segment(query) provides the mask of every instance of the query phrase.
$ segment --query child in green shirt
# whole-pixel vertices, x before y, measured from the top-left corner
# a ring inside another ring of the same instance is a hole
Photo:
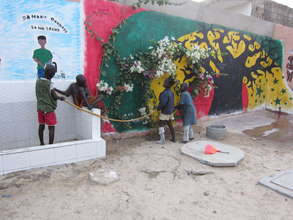
[[[46,64],[51,63],[52,61],[53,56],[51,52],[47,49],[45,47],[46,42],[47,44],[46,37],[41,35],[42,36],[38,36],[38,42],[41,47],[41,48],[34,50],[33,56],[33,60],[38,64],[37,66],[37,70],[38,78],[45,77],[44,70],[45,63]]]
[[[43,138],[45,126],[46,124],[48,125],[49,133],[49,144],[53,144],[54,140],[55,125],[57,124],[55,110],[57,107],[57,99],[64,101],[64,97],[60,97],[56,95],[54,89],[51,89],[51,80],[54,76],[57,71],[57,67],[55,62],[54,64],[56,65],[48,64],[46,65],[44,70],[45,76],[45,78],[38,78],[36,82],[36,88],[37,106],[39,126],[39,136],[40,144],[44,146],[44,142]]]

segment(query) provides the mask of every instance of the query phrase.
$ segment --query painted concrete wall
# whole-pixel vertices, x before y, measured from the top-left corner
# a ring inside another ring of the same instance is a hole
[[[0,122],[1,125],[0,130],[0,151],[5,150],[39,145],[37,113],[35,93],[35,81],[15,81],[3,82],[0,82],[0,113],[1,117]],[[58,107],[56,111],[58,124],[56,125],[55,138],[55,142],[67,141],[81,138],[77,134],[76,111],[70,106],[64,103],[58,102]],[[65,89],[73,81],[67,80],[57,80],[54,85],[61,89]],[[45,135],[45,143],[48,143],[48,130],[46,126]]]
[[[292,102],[290,92],[288,92],[282,76],[282,47],[279,42],[267,37],[272,37],[274,31],[275,25],[268,22],[210,7],[203,7],[196,3],[189,1],[181,6],[166,6],[162,7],[149,5],[146,6],[147,9],[154,10],[165,13],[154,20],[151,16],[147,18],[152,21],[151,27],[145,26],[147,19],[143,21],[138,18],[137,15],[145,12],[133,11],[114,3],[105,1],[84,0],[85,7],[90,6],[103,15],[98,15],[95,19],[96,24],[92,25],[93,30],[100,36],[105,36],[106,41],[109,36],[109,28],[113,28],[118,23],[127,17],[126,26],[128,19],[131,24],[137,24],[138,21],[141,22],[137,27],[143,27],[146,32],[140,36],[136,37],[137,41],[132,41],[129,36],[135,36],[140,34],[141,28],[135,29],[134,25],[126,28],[125,37],[118,35],[121,41],[118,45],[122,45],[129,48],[117,47],[123,56],[127,55],[127,51],[135,51],[138,45],[144,45],[147,40],[158,40],[167,35],[176,33],[175,36],[179,39],[193,32],[204,35],[207,43],[212,47],[220,47],[223,51],[227,50],[232,57],[229,62],[224,65],[219,65],[222,67],[226,65],[225,71],[234,75],[229,82],[226,80],[218,80],[221,86],[221,92],[211,93],[212,97],[207,100],[197,101],[203,106],[210,106],[210,109],[206,109],[202,112],[213,114],[226,113],[262,107],[277,109],[281,106],[284,111],[290,111]],[[92,82],[98,82],[97,78],[101,78],[100,71],[104,71],[104,80],[107,75],[115,76],[110,72],[120,71],[110,62],[111,69],[98,69]],[[186,30],[178,34],[182,24],[177,24],[176,19],[181,21],[180,17],[187,18],[185,22],[189,23],[190,30]],[[98,52],[103,50],[91,40],[87,41],[87,50],[94,51],[95,45]],[[96,22],[102,19],[107,20],[106,24],[113,20],[112,27],[108,25],[101,27],[101,22]],[[87,63],[95,63],[94,60],[101,60],[101,55],[96,56],[91,56]],[[217,64],[206,68],[211,68],[215,71],[223,71]],[[107,128],[103,131],[116,131],[111,126],[111,124],[107,124]],[[119,2],[129,5],[135,1],[124,0]],[[166,23],[166,27],[156,27],[156,24],[163,24]],[[86,10],[85,17],[91,16]],[[91,87],[94,91],[95,84],[92,83]],[[237,88],[237,93],[231,88],[233,87]],[[229,98],[229,94],[238,94]],[[236,84],[234,82],[237,77],[239,79]],[[152,36],[153,39],[148,39],[148,36]],[[179,17],[166,16],[169,15],[174,15]],[[175,22],[165,21],[169,19]],[[197,27],[199,24],[203,30]],[[134,99],[129,103],[135,103]],[[215,30],[217,27],[222,31]],[[89,73],[88,78],[93,76]],[[132,20],[134,16],[137,20]],[[222,98],[226,96],[226,101]],[[230,101],[235,99],[235,103]],[[132,45],[130,48],[126,45]],[[116,115],[117,118],[122,115]],[[121,131],[125,129],[118,129]]]
[[[61,89],[65,89],[70,84],[77,74],[83,73],[83,28],[81,20],[82,14],[80,2],[61,0],[44,1],[40,0],[29,0],[25,1],[19,0],[12,1],[8,0],[1,0],[0,9],[0,94],[0,151],[10,149],[39,145],[38,132],[37,112],[35,92],[35,80],[37,77],[37,64],[32,60],[34,50],[40,47],[37,40],[37,36],[44,34],[47,38],[46,48],[50,50],[53,55],[53,61],[57,62],[58,66],[58,71],[55,76],[55,82],[54,86]],[[76,111],[71,107],[66,104],[58,102],[58,107],[56,111],[58,123],[56,127],[55,138],[55,142],[68,141],[76,139],[83,139],[77,133]],[[46,127],[45,134],[45,142],[48,143],[48,130]]]
[[[79,111],[75,113],[76,118],[69,118],[75,121],[78,126],[75,130],[80,139],[79,141],[69,141],[42,146],[30,146],[17,149],[4,150],[0,150],[0,175],[18,171],[42,167],[50,166],[73,163],[81,161],[99,158],[105,158],[106,154],[106,144],[100,135],[100,119],[84,112]],[[100,114],[100,109],[93,109],[94,113]]]
[[[34,50],[41,47],[38,43],[37,36],[44,34],[47,38],[46,48],[51,51],[53,57],[53,61],[57,62],[58,66],[58,71],[55,78],[66,79],[72,79],[78,74],[83,73],[82,54],[83,49],[82,40],[82,32],[80,3],[63,0],[41,1],[43,0],[29,0],[25,1],[19,0],[12,1],[8,0],[1,0],[0,9],[0,18],[1,22],[0,27],[0,80],[31,80],[36,78],[37,68],[37,64],[32,60]]]
[[[268,37],[224,27],[172,16],[156,12],[148,11],[135,14],[126,20],[119,30],[113,42],[116,49],[121,57],[127,57],[133,55],[139,51],[146,51],[152,41],[157,41],[167,36],[175,37],[179,41],[184,42],[185,47],[191,47],[196,44],[202,47],[208,47],[221,52],[214,58],[210,59],[202,66],[210,72],[224,73],[222,76],[214,78],[216,85],[213,96],[209,98],[208,102],[203,103],[194,100],[198,112],[202,113],[202,109],[208,103],[210,107],[206,113],[210,115],[228,113],[240,111],[251,110],[265,106],[268,108],[276,110],[280,107],[285,111],[291,111],[293,105],[290,92],[287,88],[282,77],[282,73],[281,69],[283,60],[281,42]],[[141,99],[142,95],[139,88],[134,87],[134,91],[130,95],[125,95],[120,108],[110,115],[115,118],[120,118],[126,115],[132,115],[136,117],[137,109],[141,108],[139,100]],[[102,67],[102,71],[106,73],[100,78],[115,88],[115,82],[119,80],[119,66],[115,65],[114,57]],[[163,89],[162,85],[164,78],[163,77],[151,84],[155,95],[154,106],[158,105],[158,98],[159,94]],[[113,123],[116,129],[122,131],[144,127],[140,124],[126,125],[119,123]],[[182,70],[185,66],[184,61],[176,61],[177,69],[177,79],[182,81],[184,74]],[[105,101],[108,108],[114,105],[115,99],[110,95]]]
[[[112,29],[116,27],[125,19],[134,14],[138,12],[143,11],[143,9],[134,10],[130,7],[119,5],[119,7],[116,3],[105,1],[92,1],[84,0],[83,2],[84,18],[91,33],[87,31],[85,33],[85,41],[86,41],[84,53],[85,57],[85,62],[84,73],[87,78],[89,87],[94,95],[96,92],[96,84],[99,80],[100,76],[100,68],[102,61],[103,54],[102,43],[96,39],[96,35],[97,36],[102,39],[102,42],[107,42],[109,37],[112,33]]]
[[[65,72],[65,78],[72,79],[77,74],[84,72],[88,79],[91,91],[95,93],[95,85],[100,77],[100,65],[103,52],[100,44],[87,33],[86,38],[86,49],[83,48],[83,23],[82,19],[83,7],[86,14],[98,12],[99,16],[95,16],[93,22],[97,32],[107,41],[113,28],[120,24],[122,20],[144,10],[133,10],[128,7],[117,6],[115,3],[102,0],[83,0],[83,5],[78,1],[57,0],[46,2],[39,0],[31,2],[3,0],[0,6],[0,18],[4,21],[0,25],[1,29],[0,42],[0,79],[3,90],[0,102],[2,113],[5,117],[1,118],[3,126],[0,132],[5,141],[1,146],[13,147],[11,141],[18,142],[15,147],[26,145],[30,143],[34,145],[38,142],[36,129],[37,125],[35,112],[34,81],[14,81],[27,79],[32,80],[36,78],[36,66],[32,59],[32,51],[38,47],[36,37],[41,34],[48,36],[48,48],[52,50],[54,59],[58,64],[60,70],[57,74],[57,78],[63,78]],[[181,6],[169,6],[165,7],[147,6],[147,9],[152,9],[169,14],[186,18],[191,21],[204,21],[211,24],[218,24],[239,30],[247,31],[264,36],[273,36],[274,24],[267,22],[213,8],[200,7],[197,3],[188,2]],[[71,108],[60,103],[56,113],[60,119],[56,131],[57,141],[73,139],[72,122],[68,120],[65,124],[60,121],[69,119],[73,113]],[[15,139],[13,134],[7,136],[6,130],[14,131],[15,128],[20,135]],[[33,134],[31,138],[26,140],[21,135],[22,129],[26,134]],[[108,122],[104,127],[108,127],[103,131],[115,131]],[[68,82],[65,81],[55,84],[65,88]],[[4,124],[8,121],[12,123],[6,128]],[[83,65],[83,53],[85,57],[85,68]],[[132,2],[124,0],[125,5]],[[23,125],[19,126],[18,119]]]

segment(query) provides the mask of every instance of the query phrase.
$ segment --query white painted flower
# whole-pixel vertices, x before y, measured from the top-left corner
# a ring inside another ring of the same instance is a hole
[[[109,87],[108,83],[101,80],[101,81],[96,84],[97,89],[101,92],[103,92],[109,95],[111,95],[114,89],[110,86]]]
[[[144,72],[145,70],[142,65],[141,61],[137,60],[139,61],[134,61],[133,65],[130,67],[130,72],[133,73],[135,72],[140,73]]]
[[[139,111],[141,115],[145,115],[146,113],[146,107],[143,107],[137,110]]]
[[[129,84],[125,83],[124,86],[126,92],[132,92],[133,90],[134,85],[133,84]]]

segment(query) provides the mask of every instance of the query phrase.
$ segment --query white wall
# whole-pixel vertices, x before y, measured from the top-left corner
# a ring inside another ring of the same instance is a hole
[[[212,24],[224,25],[224,26],[250,32],[257,34],[271,37],[273,36],[274,24],[270,22],[264,21],[256,18],[243,15],[235,13],[222,9],[216,7],[212,7],[197,3],[190,0],[188,1],[181,0],[177,2],[185,2],[185,4],[178,6],[165,6],[161,7],[156,5],[149,4],[143,7],[151,10],[155,10],[164,13],[176,16],[178,16],[193,20],[200,21]],[[128,5],[132,5],[135,0],[121,0],[121,3]]]
[[[0,81],[0,151],[5,150],[39,145],[37,112],[35,92],[35,81]],[[81,119],[75,115],[79,113],[74,108],[63,102],[58,101],[58,106],[56,112],[58,124],[56,125],[55,132],[55,142],[78,140],[87,139],[87,137],[80,135],[80,130],[77,129],[81,123],[77,121]],[[61,89],[67,88],[72,81],[68,80],[56,80],[54,83],[54,87]],[[45,143],[48,143],[48,130],[46,125],[45,136]]]
[[[77,123],[80,124],[79,129],[75,129],[80,138],[86,140],[64,142],[50,145],[29,147],[25,147],[20,149],[16,149],[0,151],[0,175],[1,175],[22,170],[63,164],[99,158],[105,158],[106,154],[106,143],[100,136],[100,119],[85,112],[79,111],[75,114],[77,121]],[[100,109],[93,109],[92,111],[100,115]]]

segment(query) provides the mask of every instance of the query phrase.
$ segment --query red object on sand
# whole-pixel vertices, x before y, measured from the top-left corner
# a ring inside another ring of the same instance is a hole
[[[217,149],[212,146],[212,145],[209,144],[205,146],[204,153],[207,154],[215,154],[216,153],[221,151]]]

